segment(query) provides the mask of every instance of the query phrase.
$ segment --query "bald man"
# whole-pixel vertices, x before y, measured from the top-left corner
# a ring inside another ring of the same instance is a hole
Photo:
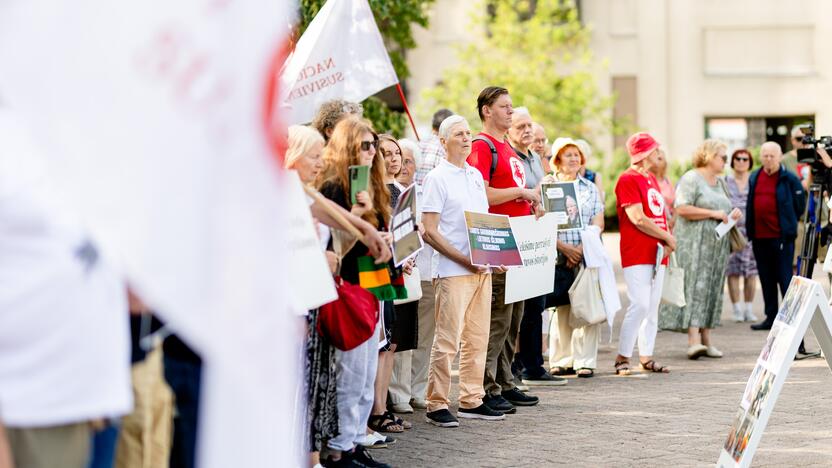
[[[781,296],[784,296],[793,275],[792,262],[797,234],[798,220],[804,211],[806,200],[804,189],[796,175],[787,170],[782,163],[782,149],[777,142],[765,142],[760,149],[762,167],[751,174],[749,181],[746,227],[748,238],[752,243],[763,293],[766,317],[763,322],[750,326],[754,330],[770,330],[778,311],[778,300],[777,289],[779,285]]]

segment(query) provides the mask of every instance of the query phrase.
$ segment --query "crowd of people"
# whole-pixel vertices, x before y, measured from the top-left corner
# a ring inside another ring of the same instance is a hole
[[[593,154],[587,141],[559,134],[550,145],[545,129],[525,107],[515,107],[508,89],[489,85],[474,100],[482,130],[475,136],[467,119],[445,108],[433,114],[431,135],[418,142],[378,132],[362,115],[361,105],[337,99],[323,104],[311,124],[289,126],[285,164],[309,190],[309,205],[323,253],[338,289],[340,310],[349,317],[333,318],[332,303],[306,312],[304,387],[306,396],[302,432],[311,467],[385,467],[369,452],[395,444],[397,434],[412,430],[415,411],[423,411],[426,422],[442,428],[460,427],[460,419],[499,421],[525,407],[539,404],[532,387],[568,385],[570,375],[585,379],[595,376],[603,324],[575,321],[570,291],[583,269],[611,263],[600,243],[605,221],[601,175],[586,168]],[[802,179],[785,164],[779,144],[767,141],[760,149],[761,168],[755,169],[750,149],[738,149],[729,156],[724,142],[707,139],[693,152],[691,169],[674,185],[667,176],[667,156],[654,136],[640,131],[626,141],[630,167],[614,177],[621,261],[629,302],[619,331],[617,353],[607,369],[618,375],[630,375],[636,363],[643,371],[666,375],[671,370],[654,358],[658,329],[688,333],[688,358],[722,358],[712,335],[720,323],[726,277],[735,321],[756,321],[751,305],[758,276],[763,290],[766,317],[752,329],[770,330],[777,312],[778,286],[783,296],[793,273],[795,242],[806,202]],[[193,467],[197,437],[201,373],[201,358],[176,336],[165,337],[162,347],[149,347],[142,340],[162,326],[132,290],[128,292],[133,346],[132,381],[136,409],[123,419],[93,420],[38,431],[15,427],[15,413],[4,406],[5,435],[0,431],[0,464],[16,462],[19,467],[62,466],[82,467],[131,466],[131,456],[154,456],[152,466]],[[464,212],[502,214],[510,217],[545,216],[540,184],[574,182],[575,195],[565,207],[577,228],[557,232],[555,279],[550,293],[516,302],[506,302],[506,266],[472,264]],[[417,255],[397,266],[392,259],[392,214],[401,195],[412,187],[416,194],[417,224],[425,245]],[[684,269],[684,306],[661,303],[668,263]],[[714,234],[717,225],[734,220],[742,246]],[[613,274],[597,276],[602,296],[618,295]],[[115,415],[127,405],[126,387],[107,409]],[[458,402],[451,401],[452,368],[458,355]],[[0,391],[6,405],[24,400],[23,395]],[[354,178],[363,170],[367,175],[366,187],[354,191]],[[95,263],[95,254],[81,248],[79,261]],[[87,333],[62,338],[76,343],[90,338]],[[44,376],[43,385],[54,385],[61,376]],[[66,276],[78,275],[77,266],[67,264]],[[10,364],[0,361],[0,374],[11,371]],[[630,362],[638,345],[638,361]]]

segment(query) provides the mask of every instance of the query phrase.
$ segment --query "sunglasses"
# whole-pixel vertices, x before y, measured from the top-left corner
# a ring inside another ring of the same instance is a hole
[[[362,141],[360,147],[361,151],[369,151],[372,146],[375,149],[377,149],[379,144],[378,140],[374,140],[370,141]]]
[[[749,161],[749,158],[747,157],[735,157],[734,160],[737,161],[741,162],[745,162]]]

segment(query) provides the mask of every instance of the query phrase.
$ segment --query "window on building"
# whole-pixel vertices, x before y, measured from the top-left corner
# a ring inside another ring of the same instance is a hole
[[[729,154],[734,150],[740,148],[751,148],[758,147],[766,141],[774,141],[780,144],[785,153],[793,148],[790,136],[793,127],[807,123],[814,123],[814,115],[803,115],[797,116],[747,117],[709,117],[705,119],[705,138],[715,138],[725,141],[729,148]]]

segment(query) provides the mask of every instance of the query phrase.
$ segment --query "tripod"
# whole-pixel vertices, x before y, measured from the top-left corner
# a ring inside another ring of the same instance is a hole
[[[809,188],[809,198],[804,218],[806,221],[802,244],[797,266],[799,275],[803,277],[811,279],[813,274],[814,267],[817,262],[819,248],[821,243],[823,196],[823,188],[821,184],[813,183]],[[807,352],[804,339],[802,340],[798,349],[798,353],[807,357],[819,356],[819,353],[811,352]]]

